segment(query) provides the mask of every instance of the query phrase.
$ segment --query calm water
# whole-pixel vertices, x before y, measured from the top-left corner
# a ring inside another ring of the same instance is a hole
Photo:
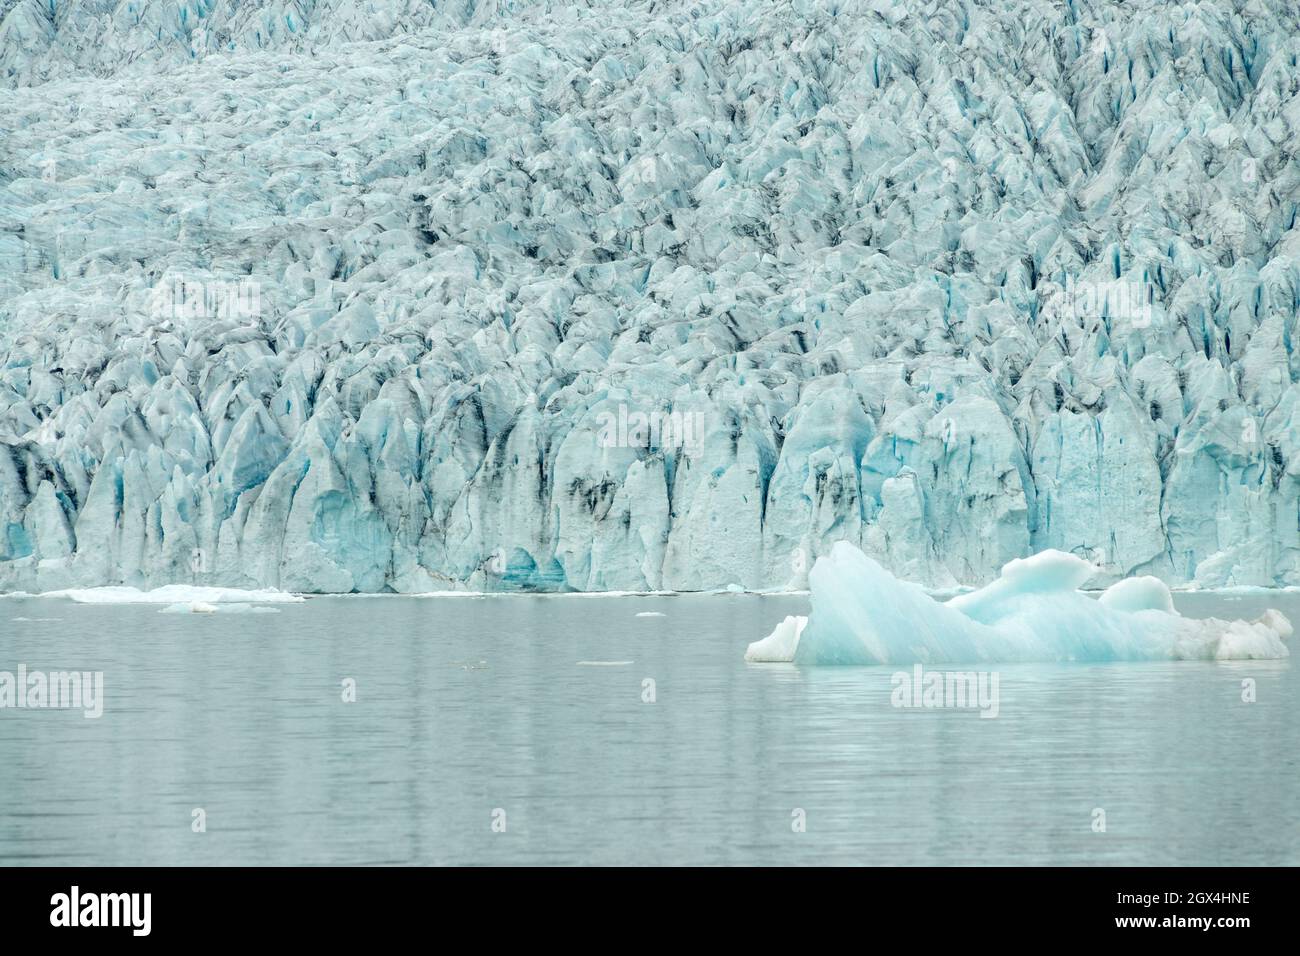
[[[51,599],[0,599],[0,670],[103,670],[104,716],[90,721],[76,711],[0,710],[0,862],[11,864],[535,864],[832,863],[855,864],[1300,864],[1300,685],[1293,662],[1014,666],[1000,667],[1000,716],[982,720],[974,710],[904,710],[890,706],[892,668],[812,669],[744,663],[744,646],[807,603],[805,598],[703,595],[678,597],[320,598],[265,614],[166,614],[154,606],[91,606]],[[1192,595],[1178,600],[1184,614],[1251,617],[1271,603],[1300,621],[1300,598]],[[1256,680],[1257,702],[1241,702],[1244,678]],[[356,680],[357,702],[341,701],[344,678]],[[206,812],[207,833],[191,832],[195,807]],[[1105,810],[1106,833],[1093,832],[1094,808]],[[795,809],[805,811],[806,832],[794,832]],[[492,831],[496,810],[504,810],[505,832]]]

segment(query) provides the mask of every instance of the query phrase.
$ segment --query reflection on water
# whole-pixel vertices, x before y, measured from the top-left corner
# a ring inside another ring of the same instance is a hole
[[[715,595],[645,598],[319,598],[264,614],[162,614],[148,606],[87,606],[46,599],[0,599],[0,668],[104,671],[103,719],[89,721],[74,711],[0,710],[0,863],[111,864],[428,863],[1300,864],[1298,680],[1292,662],[1009,666],[1000,669],[1000,716],[981,720],[975,710],[895,709],[890,703],[892,668],[802,669],[742,662],[743,648],[807,599]],[[1300,597],[1180,597],[1185,614],[1243,617],[1278,604],[1300,623]],[[206,811],[207,833],[191,832],[196,808]],[[1255,703],[1242,702],[1242,680],[1255,681]],[[346,679],[355,681],[356,703],[343,703]],[[1093,832],[1097,808],[1105,811],[1106,832]]]

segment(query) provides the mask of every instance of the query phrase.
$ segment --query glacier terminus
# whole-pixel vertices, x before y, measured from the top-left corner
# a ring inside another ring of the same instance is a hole
[[[1300,585],[1300,364],[1294,342],[1300,294],[1300,8],[1288,0],[1218,3],[926,0],[591,0],[585,3],[250,0],[6,0],[0,4],[0,590],[189,586],[319,592],[804,589],[814,563],[841,542],[868,555],[871,571],[934,587],[992,582],[1006,563],[1052,549],[1095,565],[1090,587],[1140,575],[1170,586]]]

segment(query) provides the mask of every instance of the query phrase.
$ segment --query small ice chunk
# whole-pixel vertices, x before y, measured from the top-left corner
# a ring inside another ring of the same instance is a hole
[[[766,638],[749,644],[745,654],[745,660],[752,662],[788,662],[793,661],[800,637],[808,621],[807,616],[787,616]]]
[[[277,608],[266,607],[239,603],[231,603],[217,604],[201,601],[190,601],[173,603],[162,608],[159,613],[198,613],[209,614],[213,613],[230,614],[255,614],[280,613]]]
[[[218,609],[216,605],[210,603],[199,601],[190,601],[186,602],[179,602],[170,604],[163,608],[159,613],[203,613],[207,614],[216,613]]]

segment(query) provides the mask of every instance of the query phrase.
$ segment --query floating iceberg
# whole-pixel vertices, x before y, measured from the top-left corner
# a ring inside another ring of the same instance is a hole
[[[1281,612],[1270,610],[1253,622],[1184,618],[1174,610],[1168,587],[1152,577],[1121,580],[1095,599],[1078,590],[1097,570],[1079,557],[1053,550],[1007,563],[997,581],[941,604],[917,585],[899,580],[858,549],[842,542],[816,563],[810,575],[812,613],[807,617],[788,617],[766,638],[748,646],[745,659],[752,662],[793,662],[803,664],[877,664],[1009,662],[1274,659],[1289,656],[1284,640],[1292,633],[1291,623]]]
[[[210,614],[221,613],[258,614],[279,613],[279,609],[259,605],[240,603],[230,603],[214,604],[202,601],[184,601],[164,606],[158,613],[173,614]]]
[[[168,605],[161,610],[160,613],[202,613],[207,614],[216,613],[219,608],[215,605],[200,601],[193,601],[191,602],[180,602]]]
[[[66,598],[82,604],[165,604],[199,610],[206,606],[220,604],[298,603],[305,600],[303,596],[273,589],[249,590],[230,588],[178,585],[168,585],[147,591],[123,586],[71,589],[45,593],[45,597]]]

